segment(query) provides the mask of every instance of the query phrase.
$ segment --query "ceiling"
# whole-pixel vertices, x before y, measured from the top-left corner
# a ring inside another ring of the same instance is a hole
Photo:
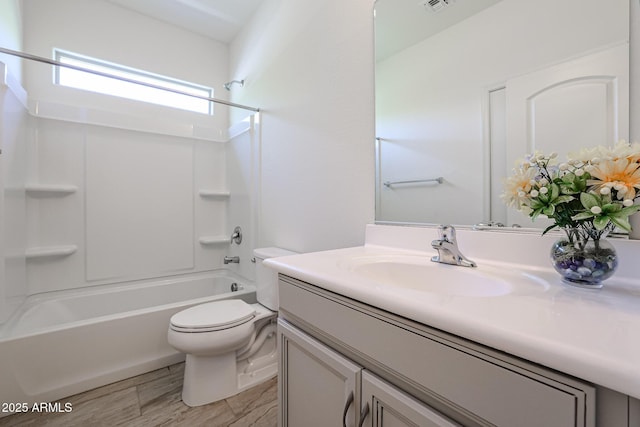
[[[107,0],[120,6],[143,14],[225,43],[231,42],[262,2],[262,0]]]
[[[437,33],[499,2],[501,0],[375,0],[376,60],[384,59]]]

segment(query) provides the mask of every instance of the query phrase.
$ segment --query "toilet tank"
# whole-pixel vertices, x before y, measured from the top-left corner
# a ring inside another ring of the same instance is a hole
[[[278,289],[278,276],[276,271],[263,265],[265,259],[281,256],[292,255],[297,253],[276,247],[254,249],[256,276],[256,298],[259,303],[273,311],[277,311],[279,306]]]

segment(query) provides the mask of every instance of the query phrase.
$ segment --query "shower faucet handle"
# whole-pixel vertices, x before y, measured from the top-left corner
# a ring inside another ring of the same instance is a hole
[[[230,239],[230,243],[235,243],[239,245],[242,241],[242,231],[240,226],[236,226],[234,229]]]

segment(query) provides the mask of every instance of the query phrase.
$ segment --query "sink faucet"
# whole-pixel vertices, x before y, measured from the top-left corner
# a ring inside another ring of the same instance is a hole
[[[225,256],[223,260],[224,265],[225,264],[234,263],[239,263],[240,261],[239,257],[238,256],[234,256],[230,257],[231,256]]]
[[[431,246],[438,251],[438,255],[432,257],[430,261],[441,263],[469,267],[477,267],[476,263],[462,255],[457,245],[455,229],[452,225],[441,225],[439,228],[439,239],[433,240]]]

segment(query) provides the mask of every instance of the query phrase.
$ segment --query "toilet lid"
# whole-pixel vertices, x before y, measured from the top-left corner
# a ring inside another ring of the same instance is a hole
[[[230,328],[245,323],[250,320],[255,316],[255,310],[252,306],[241,300],[224,300],[198,305],[182,311],[172,316],[170,321],[171,325],[175,330],[201,332],[218,330]]]

